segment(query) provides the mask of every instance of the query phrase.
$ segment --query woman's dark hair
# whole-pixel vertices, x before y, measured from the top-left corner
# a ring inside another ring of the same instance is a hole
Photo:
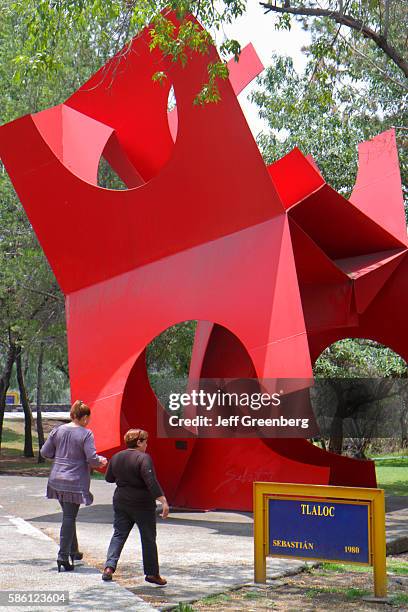
[[[136,448],[138,442],[142,442],[148,439],[148,434],[145,430],[139,429],[130,429],[125,433],[124,437],[124,441],[128,449],[129,448]]]
[[[89,407],[84,403],[80,400],[76,400],[72,406],[70,412],[70,416],[72,420],[80,420],[85,416],[90,416],[91,412]]]

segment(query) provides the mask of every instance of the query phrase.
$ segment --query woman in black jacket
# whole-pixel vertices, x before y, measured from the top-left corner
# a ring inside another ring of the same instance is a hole
[[[132,528],[136,523],[141,537],[145,581],[163,586],[168,582],[160,576],[156,540],[156,499],[162,503],[162,518],[167,518],[169,511],[169,507],[160,485],[157,480],[152,459],[146,452],[148,433],[140,429],[131,429],[125,434],[124,439],[127,449],[116,453],[110,460],[105,478],[108,482],[117,483],[113,498],[114,516],[114,531],[107,553],[107,559],[102,577],[106,581],[111,580],[124,545]]]

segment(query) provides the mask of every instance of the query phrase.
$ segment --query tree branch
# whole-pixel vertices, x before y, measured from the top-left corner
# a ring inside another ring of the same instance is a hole
[[[385,39],[387,38],[388,34],[390,19],[390,0],[385,0],[384,22],[383,31],[383,35]]]
[[[64,304],[64,300],[60,295],[47,292],[27,286],[21,283],[18,283],[21,288],[26,289],[26,290],[46,297]]]
[[[296,8],[285,6],[277,6],[270,1],[269,3],[260,2],[260,5],[264,8],[266,13],[273,12],[283,14],[289,14],[297,16],[324,17],[331,19],[337,23],[348,27],[356,31],[361,32],[364,36],[373,40],[378,47],[400,68],[406,77],[408,77],[408,63],[388,41],[385,35],[379,34],[370,28],[361,21],[347,14],[343,14],[337,11],[327,9],[300,7]]]
[[[347,38],[340,33],[339,35],[352,51],[358,55],[365,61],[368,63],[379,72],[388,80],[399,87],[408,91],[408,86],[398,80],[397,80],[392,77],[384,70],[377,64],[368,57],[361,51],[352,45],[347,39]]]
[[[66,377],[67,381],[69,381],[69,372],[67,368],[61,364],[56,364],[56,368]]]

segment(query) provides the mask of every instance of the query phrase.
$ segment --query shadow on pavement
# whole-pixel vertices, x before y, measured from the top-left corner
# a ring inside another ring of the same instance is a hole
[[[237,535],[253,537],[253,527],[252,523],[230,522],[225,522],[210,520],[195,520],[188,517],[184,518],[182,517],[172,518],[171,515],[164,521],[158,517],[157,524],[178,525],[187,527],[200,527],[209,529],[223,535]],[[94,505],[90,507],[81,508],[78,514],[77,523],[89,523],[96,524],[101,523],[109,525],[113,525],[113,513],[111,505]],[[34,523],[61,523],[62,512],[37,516],[28,518],[27,520]]]
[[[385,496],[385,505],[387,513],[408,508],[408,494],[403,496]],[[405,484],[406,487],[406,481]]]

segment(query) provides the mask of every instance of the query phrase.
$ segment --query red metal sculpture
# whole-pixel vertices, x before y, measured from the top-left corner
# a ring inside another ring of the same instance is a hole
[[[266,439],[186,439],[184,444],[156,437],[156,399],[146,375],[145,349],[154,337],[173,324],[190,319],[199,320],[191,367],[192,376],[212,377],[311,378],[311,364],[325,347],[342,337],[365,337],[380,341],[408,359],[405,318],[408,308],[406,231],[394,134],[390,131],[361,146],[359,175],[349,202],[327,185],[315,165],[296,150],[266,169],[234,94],[261,69],[252,48],[246,50],[231,82],[220,82],[221,103],[195,106],[192,101],[206,78],[208,62],[218,60],[215,49],[207,56],[193,55],[184,68],[149,48],[149,30],[132,42],[131,50],[114,58],[63,104],[37,114],[25,116],[0,128],[0,154],[66,298],[69,357],[72,397],[81,397],[93,408],[93,427],[99,452],[107,455],[119,449],[123,431],[134,425],[150,431],[149,445],[162,483],[172,504],[201,508],[251,509],[252,480],[261,480],[375,486],[374,464],[329,454],[302,440]],[[97,169],[102,154],[129,187],[119,192],[97,187]],[[178,114],[168,117],[167,102],[171,83],[174,87]],[[168,73],[168,83],[161,87],[151,80],[159,65]]]

